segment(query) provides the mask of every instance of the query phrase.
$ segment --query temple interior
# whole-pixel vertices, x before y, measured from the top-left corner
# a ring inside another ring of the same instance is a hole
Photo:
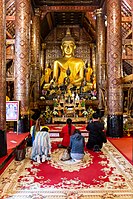
[[[74,123],[82,123],[86,124],[91,117],[94,111],[99,111],[100,114],[107,119],[107,131],[109,136],[114,137],[122,137],[124,132],[123,125],[127,134],[133,133],[133,5],[132,0],[128,0],[116,1],[112,0],[108,1],[102,0],[97,1],[93,0],[73,1],[63,0],[65,1],[35,0],[28,1],[26,0],[5,0],[5,8],[1,8],[1,26],[3,27],[1,31],[1,42],[0,53],[2,62],[0,63],[1,69],[1,105],[1,128],[4,133],[6,128],[17,128],[21,133],[29,131],[30,123],[34,116],[39,113],[43,115],[46,123],[64,123],[68,117],[72,118]],[[13,110],[10,109],[13,104],[16,117],[11,114]],[[7,112],[9,112],[9,118],[7,119]],[[6,64],[6,71],[3,69]]]

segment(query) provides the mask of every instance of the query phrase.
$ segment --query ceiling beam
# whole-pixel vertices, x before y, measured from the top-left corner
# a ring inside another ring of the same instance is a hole
[[[6,60],[10,60],[14,59],[14,55],[6,55]]]
[[[93,26],[94,28],[96,25],[96,19],[95,21],[93,12],[86,12],[86,16],[87,18]]]
[[[125,37],[125,39],[131,35],[132,34],[132,30],[133,29],[129,30]]]
[[[133,60],[133,55],[132,54],[128,55],[124,55],[123,53],[122,58],[124,60]]]
[[[129,17],[122,17],[122,23],[128,23],[132,22],[132,17],[131,16]]]
[[[122,78],[122,82],[125,83],[131,81],[133,81],[133,74],[129,75],[127,75],[127,76]]]
[[[122,42],[123,46],[124,45],[130,46],[133,45],[133,40],[131,39],[123,39]]]
[[[14,37],[7,31],[6,30],[6,35],[11,39]]]
[[[50,13],[47,13],[46,17],[47,19],[48,25],[50,30],[52,30],[53,26]]]
[[[6,39],[6,45],[16,44],[15,43],[15,39]]]
[[[133,0],[123,0],[124,3],[130,7],[131,7],[131,1]]]
[[[6,7],[7,11],[14,3],[15,5],[15,0],[10,0],[6,3]]]
[[[41,6],[40,9],[41,11],[54,12],[59,12],[70,11],[68,12],[74,11],[78,12],[78,11],[82,12],[81,11],[89,12],[93,12],[96,8],[97,10],[98,6]]]
[[[6,16],[6,21],[15,21],[15,16],[11,15],[13,16]]]

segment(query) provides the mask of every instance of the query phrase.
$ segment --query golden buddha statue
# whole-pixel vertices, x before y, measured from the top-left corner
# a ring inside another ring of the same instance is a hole
[[[76,86],[78,89],[80,88],[82,84],[84,79],[84,72],[85,65],[84,61],[80,58],[74,57],[74,51],[76,48],[75,41],[73,37],[71,36],[70,29],[68,28],[65,36],[62,40],[61,51],[62,49],[62,54],[63,56],[54,61],[53,70],[53,77],[49,84],[46,83],[43,88],[47,90],[47,89],[52,88],[60,87],[63,85],[67,86],[66,87],[66,89],[65,89],[68,94],[71,95],[71,88]],[[84,92],[86,92],[91,89],[92,85],[93,84],[89,82],[85,87],[84,85]],[[88,70],[88,74],[85,75],[89,75],[85,78],[90,78],[92,71]]]
[[[50,79],[52,71],[50,64],[46,64],[46,67],[44,73],[41,78],[40,83],[41,87],[45,81],[45,84],[49,84],[50,83]]]
[[[62,39],[62,43],[61,47],[63,55],[63,57],[58,59],[54,62],[53,73],[53,78],[54,80],[59,86],[63,84],[64,83],[64,79],[67,78],[67,71],[69,68],[70,72],[69,79],[69,83],[68,87],[75,86],[80,86],[83,79],[84,71],[84,64],[83,60],[79,58],[75,58],[74,55],[74,51],[76,48],[75,42],[73,37],[72,37],[69,29],[68,27],[66,34],[66,36]]]
[[[89,65],[88,68],[86,70],[86,80],[87,82],[91,82],[91,76],[93,72],[93,70]]]

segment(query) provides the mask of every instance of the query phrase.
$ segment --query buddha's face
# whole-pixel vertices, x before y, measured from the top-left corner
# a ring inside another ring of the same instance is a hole
[[[63,52],[63,56],[69,57],[73,55],[74,55],[74,51],[76,47],[74,43],[75,42],[69,41],[64,41],[61,47],[61,48]]]

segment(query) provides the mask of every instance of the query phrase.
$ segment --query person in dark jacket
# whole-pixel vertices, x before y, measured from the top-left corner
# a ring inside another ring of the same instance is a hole
[[[86,145],[87,149],[88,149],[96,151],[100,151],[101,147],[102,149],[103,143],[106,143],[107,142],[106,137],[104,131],[104,123],[100,122],[99,119],[99,115],[97,113],[93,113],[92,120],[92,122],[88,123],[87,127],[86,128],[87,131],[89,131],[89,136],[88,141]]]
[[[82,136],[80,131],[78,129],[75,129],[74,133],[73,131],[73,135],[71,135],[70,140],[70,149],[71,153],[70,151],[71,158],[75,161],[79,161],[83,159],[84,155],[85,140],[83,136]]]

